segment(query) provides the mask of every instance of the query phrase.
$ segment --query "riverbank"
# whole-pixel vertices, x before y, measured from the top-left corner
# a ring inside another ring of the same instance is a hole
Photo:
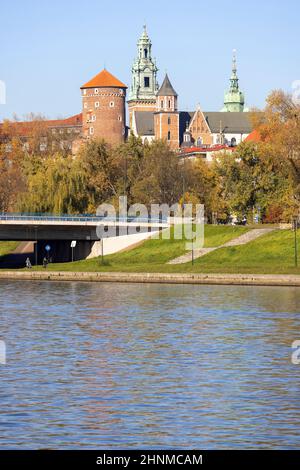
[[[110,255],[72,262],[64,263],[50,263],[47,267],[46,273],[65,273],[86,278],[89,274],[95,276],[99,274],[120,276],[120,272],[125,277],[141,274],[141,278],[159,273],[161,276],[174,275],[178,277],[187,276],[189,280],[193,276],[222,276],[230,279],[243,276],[251,277],[263,275],[270,276],[291,276],[297,279],[300,274],[300,265],[295,266],[294,233],[290,230],[271,230],[252,240],[251,235],[256,231],[243,227],[217,226],[205,226],[205,232],[204,255],[198,257],[196,252],[193,264],[190,253],[184,263],[178,264],[171,264],[173,260],[186,255],[186,240],[176,240],[172,230],[170,239],[150,239],[133,248]],[[6,272],[10,267],[6,262],[12,259],[10,255],[0,257],[0,271]],[[30,272],[45,272],[41,266],[34,266]],[[20,266],[21,272],[25,271],[25,261]],[[281,281],[273,285],[282,285]],[[32,265],[35,261],[31,256]],[[243,245],[241,238],[245,238]],[[13,273],[18,272],[15,268]]]
[[[214,285],[243,285],[266,286],[300,286],[300,275],[241,274],[212,274],[172,273],[133,273],[111,272],[78,272],[56,271],[35,271],[31,270],[25,271],[0,271],[0,280],[33,280],[64,281],[112,282],[125,283],[151,283],[174,284],[196,284],[203,285],[207,284]]]

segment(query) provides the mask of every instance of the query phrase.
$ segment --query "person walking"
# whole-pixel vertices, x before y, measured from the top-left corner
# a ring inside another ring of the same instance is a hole
[[[44,257],[43,262],[43,267],[46,268],[47,268],[47,266],[48,262],[46,257]]]
[[[31,262],[29,257],[27,257],[25,264],[26,264],[26,268],[30,269],[31,268],[32,268]]]

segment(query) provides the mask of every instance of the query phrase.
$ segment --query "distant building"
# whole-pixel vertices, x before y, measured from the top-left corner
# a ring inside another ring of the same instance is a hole
[[[158,70],[155,59],[152,58],[152,44],[146,30],[146,25],[144,28],[142,35],[137,43],[137,57],[134,62],[132,68],[132,78],[128,101],[129,115],[129,126],[132,127],[132,123],[133,113],[136,112],[155,111],[156,107],[156,94],[158,90],[157,74]]]
[[[244,140],[252,131],[250,116],[245,107],[244,94],[240,91],[235,52],[233,56],[230,86],[224,97],[224,104],[221,112],[205,112],[198,106],[194,112],[181,111],[178,106],[178,96],[167,73],[160,88],[157,79],[158,68],[152,54],[152,44],[145,26],[137,44],[137,55],[132,67],[132,73],[128,99],[129,123],[129,131],[138,136],[145,142],[161,139],[167,142],[172,149],[180,154],[191,153],[198,155],[205,149],[211,149],[217,146],[234,147]],[[43,130],[41,134],[41,151],[47,150],[50,140],[49,135],[61,138],[61,145],[75,153],[83,142],[95,138],[102,138],[111,145],[118,145],[126,139],[128,132],[126,124],[126,85],[105,69],[81,87],[82,103],[82,113],[67,119],[43,121]],[[14,124],[14,135],[20,135],[26,147],[30,145],[30,138],[35,124],[30,122],[18,122]],[[0,124],[0,141],[9,141],[6,123]]]
[[[138,43],[138,57],[132,69],[132,81],[128,104],[130,119],[130,130],[133,134],[142,138],[143,142],[150,142],[156,139],[164,139],[173,150],[183,151],[188,148],[201,148],[222,145],[234,147],[244,140],[252,130],[250,115],[244,107],[245,102],[244,95],[239,89],[239,80],[237,75],[236,56],[234,51],[229,91],[225,93],[222,112],[203,112],[199,105],[196,110],[191,112],[182,111],[178,110],[178,96],[171,83],[167,74],[159,89],[156,80],[158,69],[151,56],[151,42],[144,26],[144,32]]]
[[[233,57],[232,68],[232,72],[230,80],[230,86],[229,90],[225,93],[224,100],[224,106],[222,110],[224,112],[239,112],[248,111],[244,107],[245,102],[244,95],[239,89],[239,80],[237,74],[236,56],[236,52],[234,50]]]

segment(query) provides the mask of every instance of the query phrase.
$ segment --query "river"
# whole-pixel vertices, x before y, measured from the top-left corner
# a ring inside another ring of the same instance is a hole
[[[207,449],[297,448],[300,444],[300,365],[292,365],[291,358],[293,341],[300,338],[300,289],[289,287],[264,287],[91,283],[76,282],[0,281],[0,339],[6,343],[6,365],[0,363],[0,449],[69,449],[190,448]]]

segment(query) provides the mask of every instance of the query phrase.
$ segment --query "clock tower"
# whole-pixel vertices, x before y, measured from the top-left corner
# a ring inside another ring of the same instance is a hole
[[[129,93],[129,98],[128,102],[129,110],[129,126],[132,127],[132,116],[135,111],[155,111],[156,105],[156,94],[158,90],[157,75],[158,70],[155,59],[152,56],[152,44],[147,32],[145,25],[144,27],[143,32],[137,43],[137,57],[134,62],[132,68],[132,81]]]

